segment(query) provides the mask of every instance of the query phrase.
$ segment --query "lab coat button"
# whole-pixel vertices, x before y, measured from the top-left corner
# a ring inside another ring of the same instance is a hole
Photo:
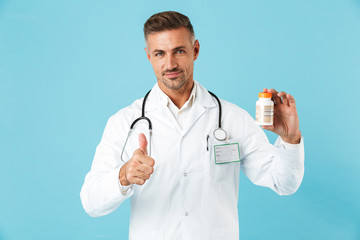
[[[184,177],[188,176],[187,175],[187,173],[184,173]]]
[[[185,212],[185,216],[188,216],[188,212]]]

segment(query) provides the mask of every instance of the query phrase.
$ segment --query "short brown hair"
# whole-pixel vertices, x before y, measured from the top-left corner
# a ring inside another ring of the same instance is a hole
[[[173,11],[167,11],[163,12],[157,13],[153,15],[145,22],[144,27],[144,35],[146,42],[148,38],[148,36],[152,33],[159,32],[167,30],[171,30],[176,29],[183,27],[187,28],[191,34],[193,36],[194,36],[194,32],[193,27],[188,17],[180,13]]]

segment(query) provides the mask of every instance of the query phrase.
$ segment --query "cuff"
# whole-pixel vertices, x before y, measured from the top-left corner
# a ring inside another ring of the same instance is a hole
[[[303,169],[304,167],[304,141],[302,136],[301,135],[300,143],[296,144],[291,144],[284,141],[279,136],[274,145],[277,150],[277,154],[279,158],[278,165],[278,169],[281,169],[287,171],[290,169]]]
[[[279,136],[274,145],[278,146],[285,150],[297,150],[301,149],[301,148],[303,145],[303,136],[301,136],[300,142],[297,144],[293,144],[285,142],[280,136]]]
[[[124,186],[122,185],[121,184],[119,180],[119,187],[120,193],[124,196],[128,196],[131,191],[132,193],[133,187],[133,185]]]

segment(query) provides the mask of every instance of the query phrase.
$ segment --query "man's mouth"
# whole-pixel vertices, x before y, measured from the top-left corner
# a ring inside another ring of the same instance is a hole
[[[164,75],[169,78],[175,78],[181,75],[182,71],[177,71],[175,72],[166,72]]]

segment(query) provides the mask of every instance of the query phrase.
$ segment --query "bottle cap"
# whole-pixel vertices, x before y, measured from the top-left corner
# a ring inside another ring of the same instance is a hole
[[[260,97],[258,98],[270,98],[273,96],[271,95],[273,94],[269,93],[260,92],[258,96]]]

